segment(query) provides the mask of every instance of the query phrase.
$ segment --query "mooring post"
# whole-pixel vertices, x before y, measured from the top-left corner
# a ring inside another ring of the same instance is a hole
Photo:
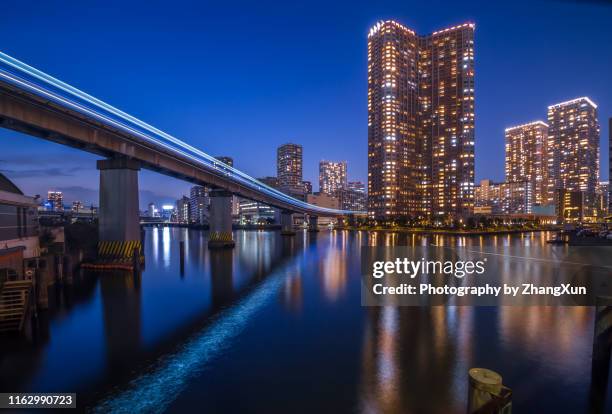
[[[497,372],[483,368],[473,368],[469,370],[468,406],[467,411],[468,414],[511,414],[511,404],[512,394],[511,390],[502,384],[502,377]]]
[[[610,358],[612,351],[612,297],[605,297],[597,296],[596,300],[593,342],[592,359],[591,385],[590,396],[590,412],[603,414],[606,402],[606,391],[608,387]]]

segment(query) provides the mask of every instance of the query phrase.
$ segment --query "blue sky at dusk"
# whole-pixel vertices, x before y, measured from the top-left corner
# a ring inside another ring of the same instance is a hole
[[[308,2],[187,2],[178,0],[137,2],[81,1],[32,2],[4,1],[0,25],[0,50],[77,87],[212,154],[233,156],[236,167],[256,177],[276,174],[276,146],[292,141],[304,146],[304,178],[317,184],[318,160],[348,160],[349,180],[367,180],[367,79],[366,54],[368,29],[379,19],[395,19],[423,34],[466,21],[476,22],[476,177],[503,180],[504,127],[546,118],[547,105],[586,95],[597,103],[602,130],[601,149],[602,179],[608,179],[608,120],[612,115],[612,2],[544,0],[501,2],[482,1]],[[48,189],[62,189],[68,202],[76,198],[97,204],[98,176],[94,161],[99,157],[9,131],[0,129],[0,168],[28,194],[45,194]],[[188,192],[190,184],[145,171],[141,173],[141,204],[169,202]]]

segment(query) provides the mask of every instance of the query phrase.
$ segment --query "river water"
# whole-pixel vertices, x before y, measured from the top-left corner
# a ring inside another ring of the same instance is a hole
[[[589,307],[469,307],[361,307],[360,250],[363,245],[511,246],[515,251],[539,249],[544,255],[566,247],[546,245],[546,232],[469,238],[340,231],[300,232],[294,237],[283,237],[276,231],[235,231],[236,246],[234,250],[208,251],[207,232],[175,228],[150,228],[145,233],[146,266],[140,278],[130,274],[82,273],[71,284],[54,288],[50,294],[50,310],[41,314],[33,338],[0,339],[0,392],[76,392],[80,411],[106,412],[309,413],[465,413],[469,368],[484,367],[498,371],[512,390],[514,412],[543,413],[612,412],[612,385],[591,385],[591,367],[594,309]],[[179,249],[179,241],[185,241],[185,262],[181,268]]]

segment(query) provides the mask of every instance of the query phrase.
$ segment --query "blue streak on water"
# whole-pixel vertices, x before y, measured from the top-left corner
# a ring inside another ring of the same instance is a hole
[[[119,391],[103,400],[91,411],[95,413],[162,413],[173,401],[186,386],[189,380],[200,373],[203,369],[205,364],[229,346],[229,341],[238,335],[246,326],[250,318],[273,297],[283,284],[285,272],[281,271],[270,276],[245,297],[232,307],[221,312],[210,325],[183,345],[176,352],[162,358],[150,372],[146,373],[131,381],[124,390]]]

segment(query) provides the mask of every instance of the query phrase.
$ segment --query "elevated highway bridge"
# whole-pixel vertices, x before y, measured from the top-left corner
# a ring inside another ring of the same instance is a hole
[[[319,216],[332,217],[365,215],[366,212],[332,209],[306,203],[260,182],[247,174],[220,161],[201,150],[49,75],[5,54],[0,52],[0,126],[102,156],[96,165],[100,172],[100,200],[99,221],[101,241],[127,242],[140,240],[139,222],[138,171],[143,168],[211,188],[210,246],[233,246],[231,230],[231,196],[235,195],[275,207],[281,211],[281,223],[286,234],[291,234],[292,213],[308,214],[315,226]]]

